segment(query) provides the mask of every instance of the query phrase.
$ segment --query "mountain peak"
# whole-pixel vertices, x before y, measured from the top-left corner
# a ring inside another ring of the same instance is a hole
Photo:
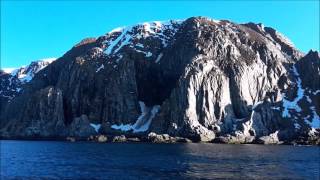
[[[310,49],[308,53],[307,52],[306,56],[311,56],[320,58],[320,55],[318,51],[316,50]]]

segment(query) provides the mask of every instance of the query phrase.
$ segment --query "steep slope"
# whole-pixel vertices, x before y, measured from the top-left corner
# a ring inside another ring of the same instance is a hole
[[[82,41],[60,58],[35,75],[21,94],[7,103],[1,112],[1,121],[6,122],[1,131],[3,137],[51,137],[80,136],[85,137],[98,132],[108,134],[146,134],[151,131],[190,138],[195,141],[209,141],[213,140],[232,143],[268,142],[289,141],[318,136],[315,128],[319,128],[319,83],[312,81],[319,79],[319,53],[311,51],[305,56],[296,49],[289,40],[274,29],[255,23],[238,24],[227,21],[218,21],[200,17],[194,17],[183,21],[152,22],[116,29],[98,38],[89,38]]]

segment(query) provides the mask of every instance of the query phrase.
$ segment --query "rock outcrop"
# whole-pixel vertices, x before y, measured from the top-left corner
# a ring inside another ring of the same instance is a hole
[[[26,83],[19,94],[2,104],[0,115],[2,127],[1,134],[2,138],[19,137],[65,137],[69,136],[84,137],[97,134],[130,135],[144,136],[157,140],[170,141],[170,137],[181,137],[190,139],[195,142],[200,141],[215,141],[227,143],[254,143],[277,144],[283,141],[288,142],[303,137],[319,138],[320,90],[320,83],[319,53],[312,51],[305,55],[295,48],[289,40],[272,28],[253,23],[237,24],[225,20],[219,21],[201,17],[193,17],[183,21],[153,22],[116,29],[99,38],[86,38],[61,57],[37,73],[31,81]],[[148,132],[155,132],[152,137]]]

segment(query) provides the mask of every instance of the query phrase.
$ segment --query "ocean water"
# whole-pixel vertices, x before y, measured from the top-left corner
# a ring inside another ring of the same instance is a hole
[[[212,144],[158,144],[136,143],[115,143],[111,144],[105,143],[77,142],[73,143],[69,142],[49,141],[6,141],[1,141],[1,180],[8,179],[173,179],[257,179],[319,179],[320,159],[320,151],[319,147],[313,146],[292,146],[240,145]]]

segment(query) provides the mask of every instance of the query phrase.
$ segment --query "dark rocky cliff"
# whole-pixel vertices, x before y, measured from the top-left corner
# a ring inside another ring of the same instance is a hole
[[[84,39],[61,57],[36,74],[32,80],[24,85],[22,91],[9,101],[1,99],[1,136],[5,138],[16,137],[64,137],[68,136],[85,137],[99,133],[108,134],[120,134],[143,135],[152,132],[190,138],[195,141],[213,141],[236,143],[249,143],[253,142],[276,143],[280,141],[319,139],[320,89],[319,79],[320,73],[318,52],[310,51],[306,56],[297,50],[285,37],[273,29],[257,23],[238,24],[227,21],[217,21],[200,17],[194,17],[183,21],[151,22],[114,30],[101,37]]]

